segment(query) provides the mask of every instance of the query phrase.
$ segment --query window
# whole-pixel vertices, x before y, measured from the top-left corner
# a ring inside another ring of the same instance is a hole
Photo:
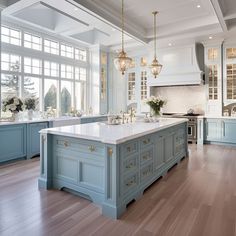
[[[59,44],[58,42],[46,39],[44,41],[44,51],[47,53],[58,55],[59,55]]]
[[[38,36],[27,33],[24,33],[24,47],[32,49],[41,51],[42,49],[42,38]]]
[[[2,42],[12,44],[17,46],[21,46],[21,31],[16,29],[11,28],[6,26],[2,26],[1,29],[1,40]]]
[[[21,70],[21,56],[17,55],[10,54],[6,53],[2,53],[1,58],[2,56],[1,61],[1,69],[5,71],[18,72],[22,71]]]
[[[64,78],[69,79],[73,79],[73,66],[62,64],[61,67],[61,77]]]
[[[87,59],[87,55],[86,50],[82,50],[82,49],[75,48],[75,59],[77,60],[86,61]]]
[[[61,56],[62,56],[70,58],[74,58],[73,54],[74,52],[73,47],[65,44],[61,44]]]
[[[75,67],[75,79],[77,80],[86,81],[86,68],[83,68]]]
[[[44,73],[46,76],[57,77],[59,76],[59,64],[54,62],[45,61],[44,64]]]
[[[145,100],[147,97],[147,71],[142,71],[141,74],[141,100]]]
[[[62,115],[66,115],[66,114],[70,113],[72,105],[73,89],[73,82],[69,81],[61,81],[61,113]]]
[[[29,74],[33,74],[40,75],[42,74],[42,62],[41,60],[27,57],[25,57],[24,60],[24,72]]]
[[[49,79],[45,79],[44,86],[44,110],[47,111],[52,110],[56,111],[57,107],[57,98],[58,82],[57,80]]]
[[[85,83],[77,82],[75,84],[75,109],[78,110],[82,110],[82,111],[86,110],[86,87]]]

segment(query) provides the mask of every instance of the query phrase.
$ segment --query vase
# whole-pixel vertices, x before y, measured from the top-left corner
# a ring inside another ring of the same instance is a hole
[[[18,121],[18,112],[12,112],[11,122],[12,121],[13,122]]]
[[[33,119],[33,110],[31,109],[29,110],[28,111],[28,119],[31,120]]]

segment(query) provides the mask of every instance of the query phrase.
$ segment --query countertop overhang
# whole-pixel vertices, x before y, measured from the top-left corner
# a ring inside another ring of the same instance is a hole
[[[108,125],[104,122],[100,122],[84,124],[68,126],[54,128],[44,129],[39,132],[42,134],[49,134],[58,135],[75,138],[79,138],[89,140],[98,141],[103,143],[114,144],[120,144],[130,140],[144,136],[164,129],[173,126],[183,123],[187,122],[189,120],[182,118],[160,118],[159,122],[148,123],[140,122],[131,123],[118,125]]]

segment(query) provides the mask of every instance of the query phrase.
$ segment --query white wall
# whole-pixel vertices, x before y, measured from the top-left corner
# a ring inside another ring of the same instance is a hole
[[[169,112],[186,113],[188,109],[192,108],[193,110],[194,108],[195,113],[204,113],[205,111],[205,101],[206,103],[205,86],[203,85],[199,86],[190,86],[168,87],[153,87],[151,93],[156,96],[158,95],[160,96],[167,101],[167,103],[163,108],[163,112]]]

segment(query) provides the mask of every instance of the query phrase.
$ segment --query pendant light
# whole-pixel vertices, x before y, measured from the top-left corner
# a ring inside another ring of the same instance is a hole
[[[114,64],[117,70],[120,71],[123,76],[125,72],[129,67],[132,61],[132,59],[128,57],[125,51],[124,50],[124,0],[122,0],[121,16],[122,26],[122,47],[121,52],[117,55],[119,56],[114,59]]]
[[[156,11],[155,11],[152,13],[154,17],[154,58],[151,65],[150,66],[151,72],[154,76],[154,78],[158,78],[156,77],[160,74],[162,67],[162,65],[158,62],[156,54],[157,54],[156,51],[156,43],[157,39],[156,34],[156,17],[158,12]]]

